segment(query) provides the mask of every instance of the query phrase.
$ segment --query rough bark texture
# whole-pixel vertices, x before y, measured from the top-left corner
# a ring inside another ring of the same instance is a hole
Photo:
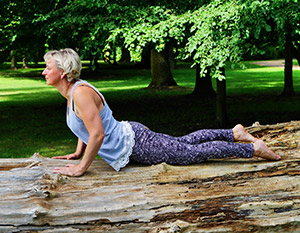
[[[160,88],[164,88],[172,86],[177,86],[177,84],[174,79],[171,70],[169,62],[169,53],[168,55],[169,50],[167,48],[162,51],[163,52],[158,52],[154,49],[151,50],[151,70],[152,80],[150,84],[149,83],[149,88],[155,88],[159,89]]]
[[[259,159],[231,159],[210,161],[199,165],[185,166],[172,166],[165,164],[153,166],[130,165],[118,173],[114,171],[103,160],[96,160],[85,176],[77,178],[70,178],[52,173],[53,167],[60,166],[71,162],[46,158],[35,155],[28,159],[0,159],[0,232],[164,232],[300,232],[300,154],[299,150],[300,136],[300,122],[290,122],[273,125],[262,126],[258,124],[249,127],[249,131],[266,140],[271,148],[284,157],[281,161],[266,161]]]
[[[200,77],[200,63],[196,64],[196,80],[195,87],[192,93],[192,95],[199,97],[207,97],[216,96],[216,93],[213,88],[212,83],[210,72],[210,68],[208,68],[208,70],[205,76],[204,77]]]
[[[10,53],[11,57],[11,67],[9,68],[13,69],[17,69],[16,64],[15,52],[12,50],[11,51],[11,55]]]
[[[292,34],[292,30],[290,25],[288,25],[287,30],[286,40],[285,45],[285,59],[284,78],[284,90],[282,94],[282,95],[287,96],[294,96],[295,94],[293,86],[293,47]]]

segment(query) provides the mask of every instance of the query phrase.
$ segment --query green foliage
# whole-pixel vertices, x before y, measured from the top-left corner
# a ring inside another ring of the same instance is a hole
[[[299,40],[299,30],[300,26],[299,22],[300,16],[300,5],[296,2],[284,0],[266,0],[262,1],[240,0],[245,6],[244,9],[244,14],[243,18],[249,17],[252,20],[248,20],[247,25],[247,30],[249,30],[250,34],[249,40],[246,42],[252,47],[253,53],[261,52],[264,47],[271,45],[279,48],[283,48],[285,43],[285,37],[288,31],[288,27],[292,27],[292,36],[295,41]]]
[[[146,20],[142,23],[129,28],[130,27],[119,28],[115,30],[111,35],[108,40],[110,42],[114,42],[122,37],[125,47],[130,51],[131,59],[134,61],[139,61],[144,48],[148,46],[149,44],[153,44],[158,51],[162,51],[165,47],[166,43],[173,39],[178,43],[182,42],[184,38],[185,26],[186,20],[182,17],[173,15],[171,10],[165,9],[161,9],[161,7],[150,7],[148,14],[156,16],[156,20]]]
[[[152,15],[157,15],[158,21],[145,21],[132,27],[124,26],[115,30],[111,35],[107,42],[114,42],[121,37],[123,38],[125,47],[129,50],[133,61],[139,60],[143,49],[149,45],[153,45],[157,51],[162,51],[168,42],[172,43],[173,46],[184,47],[183,49],[179,49],[180,52],[179,57],[186,59],[192,57],[195,63],[200,63],[202,76],[206,71],[207,67],[212,67],[212,76],[220,79],[224,78],[220,72],[220,68],[224,67],[226,61],[237,62],[241,61],[241,51],[240,46],[243,40],[246,35],[241,35],[240,28],[240,12],[242,8],[233,2],[213,1],[213,2],[198,9],[193,11],[189,11],[180,15],[174,14],[171,9],[164,9],[162,12],[161,7],[154,7],[149,9],[149,12],[153,11]]]
[[[283,48],[287,26],[292,27],[292,35],[295,43],[300,41],[300,9],[298,0],[208,0],[195,1],[189,0],[180,0],[176,1],[164,0],[153,1],[149,0],[138,1],[134,0],[75,0],[52,0],[48,1],[36,0],[18,0],[14,1],[2,0],[0,4],[2,11],[0,17],[0,52],[5,51],[16,50],[20,54],[34,59],[41,58],[45,50],[66,47],[72,47],[80,53],[82,58],[89,59],[100,57],[105,53],[114,54],[117,47],[126,47],[130,52],[132,61],[140,61],[142,52],[150,46],[158,51],[162,51],[168,42],[177,52],[178,58],[192,58],[195,63],[201,63],[201,74],[205,73],[208,66],[211,66],[212,76],[216,78],[225,78],[219,73],[224,64],[226,60],[239,64],[244,54],[253,54],[263,53],[268,46]]]
[[[216,0],[203,2],[195,8],[190,9],[186,8],[183,12],[176,11],[168,5],[163,9],[161,5],[149,8],[145,13],[143,21],[136,21],[135,25],[127,25],[122,24],[111,33],[107,43],[107,49],[111,48],[110,43],[123,44],[130,52],[132,61],[140,61],[142,52],[146,48],[151,46],[158,51],[163,50],[167,43],[171,43],[173,47],[177,47],[178,57],[182,59],[192,58],[195,63],[200,63],[202,76],[207,72],[207,68],[210,67],[212,77],[221,79],[225,78],[220,71],[225,65],[226,60],[241,65],[240,61],[243,59],[243,55],[247,53],[256,54],[265,52],[267,46],[277,46],[282,48],[285,42],[285,36],[287,29],[287,24],[291,24],[293,31],[295,37],[299,35],[299,6],[295,2],[283,0],[266,0],[262,1],[244,0]],[[153,17],[158,20],[146,20],[150,17]]]
[[[208,67],[211,67],[211,73],[212,77],[220,79],[226,78],[221,73],[220,69],[225,67],[225,62],[229,60],[233,63],[237,63],[241,61],[242,53],[241,47],[243,40],[248,36],[245,34],[243,35],[240,29],[240,14],[242,7],[230,1],[222,3],[224,1],[214,1],[213,3],[194,12],[189,16],[191,25],[192,25],[191,30],[192,35],[189,38],[185,50],[187,54],[186,56],[192,56],[195,63],[199,63],[201,70],[200,74],[204,77]]]
[[[41,53],[44,53],[43,40],[44,36],[40,34],[41,27],[33,22],[34,16],[37,13],[44,13],[47,9],[47,2],[40,0],[36,1],[28,0],[14,0],[16,1],[1,0],[0,3],[1,12],[0,17],[0,50],[7,51],[14,50],[15,54],[24,57],[26,53],[27,61],[31,60],[35,61],[40,59]]]
[[[61,7],[56,6],[47,15],[41,15],[34,21],[44,24],[43,32],[44,32],[47,38],[47,44],[50,48],[65,47],[71,47],[79,50],[82,56],[86,58],[90,58],[90,56],[100,56],[104,48],[107,39],[112,31],[122,25],[126,25],[128,27],[143,23],[149,24],[156,23],[165,18],[160,17],[167,14],[165,11],[165,7],[151,6],[152,2],[150,1],[144,1],[140,2],[136,1],[128,1],[124,0],[120,1],[105,1],[83,0],[79,0],[75,1],[70,1],[65,4],[61,4]],[[111,50],[114,46],[112,45],[108,45],[105,50]]]

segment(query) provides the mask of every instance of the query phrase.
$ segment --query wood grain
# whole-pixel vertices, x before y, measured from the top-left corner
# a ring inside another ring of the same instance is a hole
[[[247,129],[253,134],[265,140],[270,147],[282,156],[282,160],[276,162],[253,158],[248,160],[232,158],[224,160],[213,160],[199,165],[185,166],[173,166],[165,164],[161,164],[154,166],[146,166],[131,164],[120,172],[116,172],[102,160],[95,160],[87,173],[83,177],[74,178],[58,175],[52,173],[53,167],[62,166],[68,163],[76,163],[80,161],[68,161],[45,158],[37,154],[28,159],[0,159],[0,232],[160,232],[289,232],[300,231],[300,154],[298,145],[300,141],[300,122],[296,121],[272,125],[263,125],[255,124]]]

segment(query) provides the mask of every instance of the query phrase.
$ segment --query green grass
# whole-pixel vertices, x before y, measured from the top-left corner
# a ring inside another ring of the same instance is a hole
[[[185,89],[153,91],[143,89],[150,83],[151,75],[149,70],[138,69],[131,65],[119,65],[115,67],[102,64],[100,73],[90,73],[86,68],[83,72],[82,78],[87,80],[96,86],[104,95],[114,113],[115,119],[122,120],[139,121],[154,130],[174,135],[182,135],[201,128],[215,128],[215,98],[196,98],[190,95],[194,87],[195,79],[195,70],[190,68],[188,64],[180,64],[173,72],[176,82]],[[47,86],[41,73],[45,64],[41,63],[37,68],[11,70],[4,64],[0,68],[0,157],[29,157],[35,152],[39,152],[44,156],[55,156],[73,152],[75,149],[77,140],[67,127],[65,123],[65,104],[64,99],[55,88]],[[269,124],[299,119],[300,107],[299,101],[300,97],[300,70],[294,70],[294,85],[296,96],[287,98],[279,96],[283,89],[283,68],[263,67],[248,63],[246,69],[226,70],[227,81],[227,105],[231,126],[241,123],[247,126],[258,120],[262,124]]]

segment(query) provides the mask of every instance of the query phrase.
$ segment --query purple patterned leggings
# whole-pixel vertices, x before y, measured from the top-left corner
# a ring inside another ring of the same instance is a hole
[[[253,157],[253,145],[251,144],[233,143],[233,133],[231,129],[225,130],[200,130],[182,137],[174,137],[160,133],[156,133],[150,130],[145,126],[136,122],[129,122],[131,125],[135,134],[135,144],[133,148],[133,152],[130,157],[130,161],[149,165],[158,164],[164,162],[174,165],[180,165],[197,164],[208,160],[208,159],[232,157],[247,158]]]

